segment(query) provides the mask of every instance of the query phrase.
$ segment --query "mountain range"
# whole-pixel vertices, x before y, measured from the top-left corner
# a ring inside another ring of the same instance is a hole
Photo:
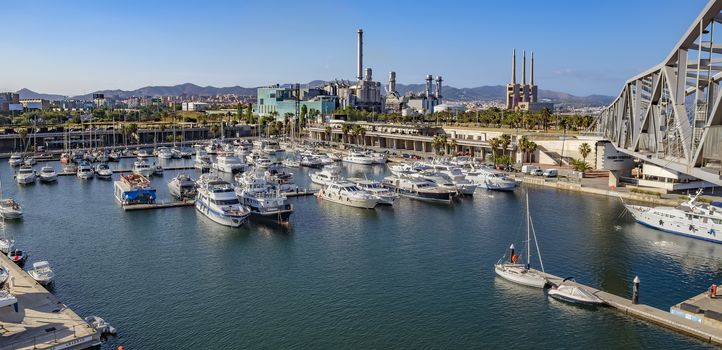
[[[83,95],[74,96],[70,99],[91,100],[94,93],[101,93],[108,97],[128,98],[134,96],[210,96],[231,94],[249,96],[256,96],[256,87],[249,88],[238,86],[226,87],[200,86],[190,83],[171,86],[149,86],[130,91],[122,90],[102,90]],[[505,97],[506,87],[501,85],[483,86],[469,88],[458,88],[447,86],[442,86],[442,94],[445,99],[455,101],[503,101]],[[568,93],[539,89],[539,99],[548,99],[558,104],[564,104],[580,106],[603,106],[611,103],[615,97],[603,95],[575,96]],[[51,100],[62,100],[69,97],[60,95],[38,93],[25,88],[17,91],[21,98],[39,98]],[[422,92],[425,88],[425,84],[397,84],[396,89],[401,95],[410,92]],[[325,81],[315,80],[303,85],[306,86],[321,86]],[[283,84],[288,87],[291,84]]]

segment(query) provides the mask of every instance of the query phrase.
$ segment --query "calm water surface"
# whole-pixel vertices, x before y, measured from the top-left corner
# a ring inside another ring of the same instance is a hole
[[[122,343],[126,349],[201,348],[489,348],[705,348],[709,345],[604,309],[590,311],[548,299],[540,290],[517,286],[495,277],[493,267],[511,241],[521,246],[525,233],[523,190],[512,194],[483,192],[448,206],[401,199],[394,208],[363,210],[320,201],[313,197],[291,199],[296,209],[289,228],[251,223],[238,230],[217,225],[190,207],[125,213],[114,200],[111,180],[80,181],[75,177],[61,177],[57,184],[14,185],[12,171],[4,160],[0,165],[4,193],[25,205],[25,219],[7,226],[7,230],[30,255],[31,261],[49,260],[57,274],[54,293],[81,316],[97,314],[118,327],[119,335],[102,346],[110,350]],[[631,280],[638,274],[642,281],[642,301],[664,310],[721,280],[722,245],[687,239],[648,229],[634,223],[616,199],[538,188],[527,189],[546,270],[624,296],[631,295]],[[345,166],[348,175],[378,177],[386,175],[385,167]],[[166,184],[176,172],[166,171],[165,176],[152,178],[161,199],[168,198]],[[298,182],[308,187],[307,169],[295,170]],[[123,160],[121,167],[130,168],[131,160]]]

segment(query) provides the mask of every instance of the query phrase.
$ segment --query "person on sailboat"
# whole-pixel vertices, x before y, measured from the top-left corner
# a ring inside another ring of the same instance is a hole
[[[515,253],[515,248],[513,242],[510,246],[510,259],[511,263],[516,263],[517,259],[518,261],[518,257]]]

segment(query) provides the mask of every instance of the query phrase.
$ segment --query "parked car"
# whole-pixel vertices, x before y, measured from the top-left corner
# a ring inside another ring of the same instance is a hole
[[[538,169],[534,169],[528,174],[535,176],[540,176],[544,175],[544,171],[542,169],[536,168]]]
[[[543,171],[543,176],[549,178],[556,178],[558,175],[558,170],[556,169],[547,169]]]
[[[541,168],[538,167],[533,165],[523,165],[521,168],[521,172],[525,174],[529,174],[533,175],[532,172],[533,171]]]

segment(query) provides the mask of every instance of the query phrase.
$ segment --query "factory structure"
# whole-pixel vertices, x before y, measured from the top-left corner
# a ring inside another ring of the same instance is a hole
[[[530,76],[530,83],[527,85],[526,62],[526,54],[524,50],[522,57],[522,80],[521,84],[517,84],[516,69],[516,50],[513,48],[512,61],[512,75],[511,82],[507,84],[506,97],[506,109],[516,111],[526,111],[535,112],[547,108],[553,111],[553,103],[547,102],[540,102],[538,99],[538,88],[534,81],[534,56],[533,52],[531,53]]]
[[[428,114],[434,112],[435,108],[442,104],[442,82],[443,80],[441,76],[437,76],[435,80],[435,85],[433,84],[434,79],[431,75],[427,75],[425,81],[426,83],[424,91],[419,93],[408,93],[405,95],[400,95],[396,89],[396,72],[389,72],[389,81],[387,86],[386,109],[387,113],[399,113],[403,115],[422,114]]]

